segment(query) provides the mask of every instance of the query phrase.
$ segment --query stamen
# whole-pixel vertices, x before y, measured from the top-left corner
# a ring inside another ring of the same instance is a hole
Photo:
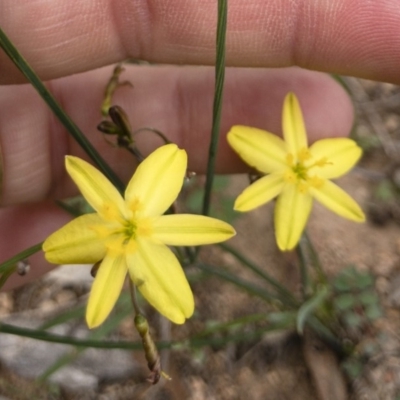
[[[308,179],[308,181],[309,185],[316,188],[320,188],[324,182],[324,180],[323,179],[316,176],[313,176]]]
[[[308,187],[309,187],[308,183],[304,181],[300,181],[298,184],[298,189],[300,193],[304,194],[308,191]]]
[[[312,157],[311,154],[308,149],[304,148],[299,151],[298,156],[299,162],[301,163],[308,160]]]
[[[286,163],[287,163],[289,167],[293,167],[294,165],[294,158],[292,154],[290,153],[288,153],[286,157]]]

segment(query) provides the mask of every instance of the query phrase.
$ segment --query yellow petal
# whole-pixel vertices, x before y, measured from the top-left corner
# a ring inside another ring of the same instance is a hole
[[[244,212],[252,210],[268,202],[277,196],[281,191],[283,187],[284,183],[282,173],[276,173],[263,177],[252,184],[248,187],[240,194],[236,200],[234,205],[234,209],[238,211]]]
[[[192,246],[217,243],[227,240],[235,235],[235,229],[230,225],[217,219],[198,215],[180,214],[174,215],[166,215],[162,216],[155,221],[153,225],[153,229],[152,238],[168,245],[179,246]]]
[[[331,181],[325,181],[321,187],[315,188],[311,188],[310,191],[313,197],[320,202],[326,207],[337,214],[347,219],[357,222],[365,222],[365,216],[359,205],[343,190]]]
[[[97,272],[95,279],[93,283],[88,302],[86,314],[86,320],[89,328],[94,328],[103,323],[110,313],[118,299],[123,286],[127,271],[125,256],[123,253],[114,253],[108,252]]]
[[[237,125],[238,126],[233,126],[227,135],[227,140],[230,145],[246,163],[255,168],[259,171],[265,173],[271,173],[275,171],[280,170],[286,167],[286,149],[285,144],[282,139],[275,135],[266,131],[260,129]]]
[[[102,241],[98,237],[93,227],[103,224],[101,218],[96,214],[86,214],[75,219],[64,226],[49,236],[44,242],[42,247],[47,261],[57,264],[71,264],[94,263],[104,258],[106,249]]]
[[[296,157],[300,150],[308,148],[307,137],[302,112],[298,100],[294,93],[288,93],[285,98],[284,102],[282,119],[283,123],[283,134],[287,147],[287,151]]]
[[[66,156],[66,168],[69,174],[79,189],[82,194],[92,207],[104,218],[108,220],[120,220],[128,215],[125,210],[125,203],[122,197],[115,187],[113,186],[103,174],[90,164],[79,158],[71,156]]]
[[[275,224],[275,230],[278,247],[283,251],[293,249],[297,244],[305,227],[312,207],[312,197],[309,192],[303,193],[301,192],[296,184],[286,184],[282,192],[277,200],[274,216]]]
[[[317,167],[310,169],[310,173],[315,172],[319,177],[327,179],[337,178],[352,169],[362,155],[362,149],[353,140],[346,138],[332,138],[328,139],[323,139],[316,142],[309,149],[313,159],[309,162],[314,162],[318,160],[326,159],[326,163],[321,167]]]
[[[187,156],[185,151],[180,149],[174,144],[169,144],[159,148],[152,153],[139,165],[126,190],[125,197],[129,207],[136,207],[139,203],[143,208],[138,209],[141,216],[146,217],[157,216],[163,214],[171,205],[178,195],[182,187],[187,164]]]
[[[159,312],[176,324],[181,324],[194,313],[194,302],[193,295],[181,266],[175,256],[169,248],[162,244],[156,244],[146,240],[138,239],[138,251],[127,256],[128,267],[131,278],[139,290],[148,302]]]

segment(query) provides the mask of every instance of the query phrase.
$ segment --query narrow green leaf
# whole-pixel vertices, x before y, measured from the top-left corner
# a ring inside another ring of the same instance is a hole
[[[271,294],[265,289],[255,285],[245,280],[240,278],[226,270],[219,267],[213,266],[203,263],[198,263],[194,265],[201,270],[209,274],[217,276],[224,280],[232,283],[248,292],[248,293],[259,297],[270,303],[273,302],[273,303],[280,302],[279,297],[275,294]]]
[[[282,303],[288,306],[296,307],[298,303],[294,296],[282,285],[270,275],[258,266],[245,257],[245,256],[238,251],[232,247],[224,243],[218,244],[218,245],[218,246],[235,257],[241,263],[248,268],[257,275],[264,279],[267,282],[276,289],[279,294],[279,298]]]
[[[122,193],[124,189],[124,185],[123,184],[115,173],[103,159],[97,151],[72,120],[65,112],[27,62],[12,43],[0,27],[0,46],[11,60],[32,85],[72,136],[98,167],[117,188]]]
[[[222,108],[223,92],[225,73],[225,46],[227,19],[227,6],[228,0],[218,0],[218,12],[217,35],[216,42],[217,50],[216,57],[215,78],[216,80],[215,85],[213,111],[212,131],[209,149],[209,153],[206,177],[204,200],[203,201],[203,215],[209,215],[216,160],[220,131],[220,124]]]
[[[54,343],[68,344],[76,346],[106,349],[124,349],[134,351],[143,350],[143,345],[142,341],[129,342],[127,341],[116,341],[94,340],[79,339],[67,336],[58,335],[32,329],[22,328],[2,323],[0,323],[0,332],[11,334]],[[195,348],[207,345],[219,345],[237,341],[250,341],[260,337],[267,331],[275,330],[277,328],[273,325],[270,327],[259,329],[252,332],[245,332],[238,334],[219,337],[204,338],[200,337],[194,337],[178,341],[162,341],[156,342],[157,348],[161,350],[166,349]]]
[[[118,311],[111,314],[109,318],[98,328],[89,332],[87,339],[92,340],[101,340],[118,327],[122,320],[126,318],[130,314],[132,314],[132,305],[129,297],[124,293],[120,298],[118,302]],[[75,360],[87,347],[77,347],[64,355],[63,355],[44,371],[37,379],[39,381],[45,381],[54,373],[61,368]]]
[[[16,263],[23,260],[28,258],[30,256],[41,250],[42,246],[42,242],[41,242],[21,252],[2,263],[0,265],[0,274],[2,274],[6,272],[10,267],[14,267]]]
[[[302,335],[306,321],[316,308],[318,308],[322,304],[330,293],[328,288],[329,287],[325,286],[312,297],[305,302],[303,304],[300,308],[297,314],[297,332]]]
[[[75,320],[83,317],[85,313],[86,305],[81,304],[76,307],[74,307],[63,312],[47,321],[39,327],[39,330],[46,330],[55,326],[68,322],[72,320]]]

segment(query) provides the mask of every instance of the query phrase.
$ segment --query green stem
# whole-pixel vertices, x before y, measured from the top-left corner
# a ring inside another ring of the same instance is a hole
[[[251,270],[256,274],[261,277],[265,280],[277,290],[280,294],[281,300],[295,307],[298,307],[298,302],[289,290],[288,290],[276,280],[263,270],[248,259],[235,249],[230,246],[226,244],[219,244],[218,246],[232,255],[240,262]]]
[[[310,292],[310,285],[308,273],[308,264],[305,249],[304,239],[304,235],[302,235],[299,244],[296,248],[296,250],[299,260],[299,265],[302,284],[302,288],[301,286],[303,300],[306,300],[311,293]]]
[[[314,267],[318,276],[318,279],[319,283],[323,284],[327,284],[328,283],[328,279],[322,267],[322,265],[317,252],[307,232],[305,230],[304,237],[306,243],[307,243],[311,260],[311,263]]]
[[[16,272],[17,268],[17,266],[15,265],[13,265],[2,274],[0,278],[0,289],[1,289],[11,275]]]
[[[257,296],[261,298],[269,303],[276,303],[281,301],[275,294],[271,294],[263,288],[257,286],[236,276],[225,270],[220,267],[213,266],[203,263],[198,263],[194,265],[199,269],[209,274],[215,275],[222,279],[232,283],[248,292],[253,295]]]
[[[222,106],[224,81],[225,75],[225,45],[227,18],[227,4],[228,0],[218,0],[218,18],[216,43],[217,47],[216,57],[215,78],[216,79],[214,95],[213,114],[212,131],[209,149],[209,153],[206,177],[205,190],[202,213],[205,215],[209,214],[216,159],[218,147],[220,131],[220,125]]]
[[[143,346],[142,341],[129,342],[119,341],[107,341],[79,339],[26,328],[22,328],[2,323],[0,323],[0,332],[6,333],[43,341],[54,343],[58,343],[76,346],[79,348],[86,347],[105,349],[123,349],[135,351],[138,350],[143,350]],[[193,348],[202,347],[206,345],[225,345],[229,342],[240,341],[250,341],[260,337],[267,331],[276,330],[277,326],[271,325],[270,327],[266,327],[250,332],[245,332],[238,334],[210,338],[208,337],[195,337],[180,341],[161,341],[155,343],[159,349],[168,349]]]
[[[265,321],[267,317],[267,313],[260,313],[258,314],[252,314],[229,321],[228,322],[218,323],[205,328],[203,331],[195,335],[194,334],[194,338],[204,337],[211,334],[217,333],[248,324],[263,321]]]
[[[24,75],[37,91],[67,130],[104,174],[116,186],[120,192],[123,192],[124,186],[118,177],[91,144],[73,121],[65,112],[27,62],[18,51],[0,27],[0,45],[11,60]]]
[[[0,273],[2,274],[6,272],[9,268],[14,267],[16,263],[27,258],[32,255],[41,250],[42,246],[42,242],[41,242],[27,249],[12,257],[6,261],[0,264]]]

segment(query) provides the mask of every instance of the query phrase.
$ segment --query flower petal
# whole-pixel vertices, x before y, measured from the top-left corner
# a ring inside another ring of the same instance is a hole
[[[317,188],[310,188],[311,195],[326,207],[337,214],[347,219],[357,222],[364,222],[366,218],[361,208],[346,192],[331,181],[325,181],[321,187]]]
[[[102,241],[98,237],[93,227],[102,224],[101,218],[96,214],[86,214],[73,220],[49,236],[44,242],[42,247],[47,261],[57,264],[71,264],[94,263],[104,258],[106,249]]]
[[[98,270],[91,290],[88,302],[86,314],[86,320],[89,328],[94,328],[103,323],[110,313],[114,306],[121,292],[127,272],[126,262],[124,253],[116,253],[108,252]]]
[[[255,168],[259,171],[265,173],[270,173],[287,167],[286,160],[286,149],[285,144],[282,139],[275,135],[266,131],[260,129],[237,125],[238,126],[233,126],[227,135],[227,140],[230,145],[246,163]]]
[[[92,207],[104,218],[108,220],[120,220],[128,215],[125,210],[125,203],[121,195],[103,174],[90,164],[80,158],[71,156],[66,156],[66,168],[69,174],[79,189],[82,194]]]
[[[274,215],[276,236],[278,247],[283,251],[292,249],[296,246],[305,227],[312,207],[312,197],[309,192],[303,193],[298,189],[298,185],[292,184],[286,184],[277,200]]]
[[[312,156],[312,161],[326,159],[327,163],[321,167],[318,167],[310,169],[310,173],[315,172],[319,177],[327,179],[337,178],[348,172],[358,161],[362,154],[362,150],[353,140],[346,138],[330,138],[317,141],[309,149]]]
[[[170,249],[162,244],[156,244],[146,240],[138,239],[138,251],[127,256],[127,262],[129,271],[131,278],[139,290],[149,303],[159,312],[176,324],[181,324],[194,313],[194,300],[193,295],[184,273],[177,259]]]
[[[185,151],[180,149],[174,144],[168,144],[157,149],[152,153],[139,165],[126,190],[125,197],[129,207],[136,208],[138,203],[143,207],[137,209],[141,216],[146,217],[162,215],[171,205],[178,195],[182,187],[187,164],[187,156]]]
[[[261,178],[245,189],[237,198],[234,205],[234,209],[238,211],[244,212],[252,210],[268,202],[277,196],[281,191],[284,185],[282,173],[275,173]]]
[[[227,240],[235,235],[235,229],[230,225],[217,219],[199,215],[181,214],[176,215],[164,215],[157,219],[153,224],[153,232],[152,237],[167,245],[180,246],[192,246],[217,243]]]
[[[288,93],[285,98],[284,102],[282,119],[283,125],[283,134],[287,147],[287,151],[297,158],[299,151],[308,147],[307,138],[302,112],[297,98],[294,93]]]

